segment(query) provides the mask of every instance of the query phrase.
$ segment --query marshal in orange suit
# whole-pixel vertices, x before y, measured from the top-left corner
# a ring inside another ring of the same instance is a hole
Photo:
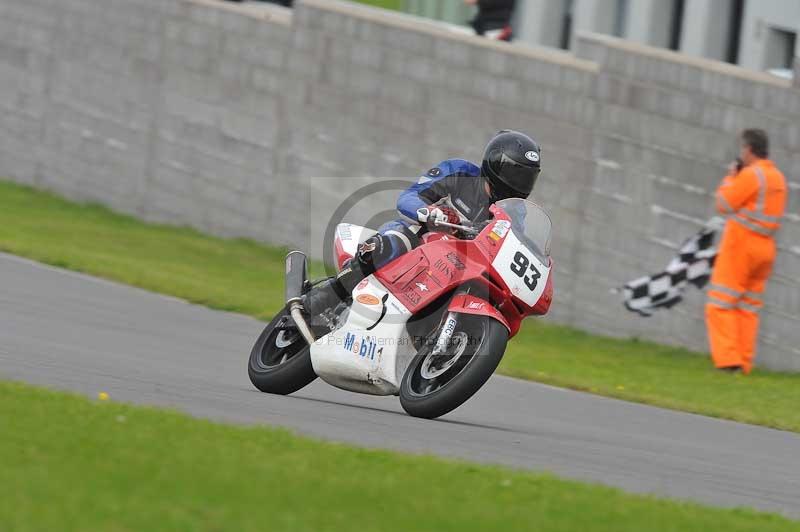
[[[756,351],[759,315],[763,305],[763,294],[776,257],[775,235],[779,228],[786,206],[787,188],[784,176],[768,158],[768,136],[762,129],[747,129],[740,134],[740,157],[738,165],[734,163],[716,192],[716,207],[727,219],[711,279],[706,307],[706,319],[712,359],[718,369],[747,373],[751,371]]]

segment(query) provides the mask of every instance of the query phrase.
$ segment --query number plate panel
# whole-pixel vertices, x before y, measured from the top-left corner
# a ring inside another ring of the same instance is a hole
[[[550,268],[544,264],[515,236],[514,232],[510,231],[506,237],[499,252],[492,263],[493,268],[500,274],[504,282],[515,296],[531,307],[535,306],[541,297],[545,289],[550,272]]]

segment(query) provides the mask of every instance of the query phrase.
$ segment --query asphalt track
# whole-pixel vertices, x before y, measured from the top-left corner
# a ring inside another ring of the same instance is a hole
[[[308,435],[366,446],[432,454],[553,472],[561,476],[604,483],[632,491],[693,500],[720,506],[748,506],[800,518],[800,435],[639,405],[502,377],[494,377],[481,392],[461,408],[437,421],[417,420],[404,414],[396,397],[378,398],[339,391],[319,381],[291,397],[269,396],[253,389],[246,375],[246,357],[263,324],[248,317],[208,309],[163,296],[0,254],[0,378],[18,380],[94,395],[103,390],[116,400],[173,407],[195,415],[230,422],[281,425]]]

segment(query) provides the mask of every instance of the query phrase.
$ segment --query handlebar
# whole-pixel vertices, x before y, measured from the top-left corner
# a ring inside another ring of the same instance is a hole
[[[434,223],[434,226],[439,227],[444,227],[459,230],[471,236],[477,236],[480,232],[480,231],[472,227],[464,225],[452,224],[448,222],[439,221]]]

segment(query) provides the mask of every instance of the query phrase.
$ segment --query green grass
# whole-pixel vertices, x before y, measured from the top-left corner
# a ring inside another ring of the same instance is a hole
[[[357,448],[296,437],[284,430],[227,426],[166,411],[98,401],[18,384],[0,382],[0,464],[0,531],[229,531],[421,530],[444,531],[524,530],[551,531],[583,530],[604,531],[781,531],[800,530],[800,523],[747,510],[726,510],[626,494],[618,490],[501,468]]]
[[[13,184],[0,182],[0,250],[184,298],[193,302],[268,319],[283,304],[283,258],[285,251],[244,240],[225,240],[206,236],[189,229],[145,224],[99,207],[70,203],[52,195]],[[505,374],[620,398],[800,432],[800,375],[775,373],[757,370],[747,378],[714,372],[707,358],[683,350],[642,342],[611,339],[590,335],[568,328],[549,325],[529,319],[519,336],[512,341],[499,370]]]
[[[357,2],[382,8],[387,9],[399,11],[403,10],[403,0],[356,0]]]
[[[268,320],[282,305],[285,249],[266,247],[245,239],[223,240],[209,237],[190,229],[145,224],[133,218],[112,213],[103,207],[93,205],[85,206],[67,202],[49,194],[6,183],[0,181],[0,250],[35,259],[50,264],[105,277],[158,292],[173,295],[214,308],[240,312]]]
[[[501,367],[501,372],[512,376],[622,399],[793,431],[800,432],[800,375],[757,370],[747,376],[726,374],[713,369],[708,358],[683,349],[634,340],[621,340],[596,336],[567,327],[548,325],[530,319],[519,335],[509,345]]]

